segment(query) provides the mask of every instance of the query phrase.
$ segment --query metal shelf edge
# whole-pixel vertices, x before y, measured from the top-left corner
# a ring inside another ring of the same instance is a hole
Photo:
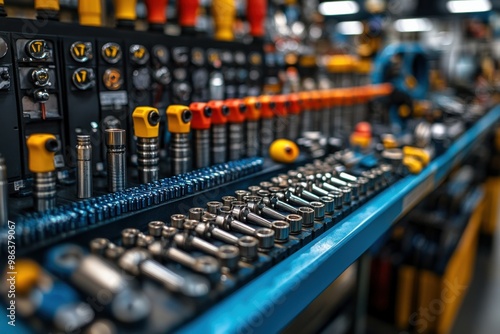
[[[234,333],[278,332],[298,314],[384,233],[388,230],[395,220],[412,208],[426,195],[437,187],[451,170],[456,165],[469,153],[472,147],[500,118],[500,106],[496,106],[458,139],[444,154],[433,161],[419,175],[409,176],[391,186],[333,227],[323,235],[220,302],[189,323],[179,329],[180,333],[206,332],[215,333]]]

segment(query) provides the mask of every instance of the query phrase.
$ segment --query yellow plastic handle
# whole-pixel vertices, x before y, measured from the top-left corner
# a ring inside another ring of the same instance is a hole
[[[235,0],[212,0],[212,13],[214,17],[215,29],[215,39],[223,41],[230,41],[234,40],[233,28],[236,17],[236,7]]]
[[[114,1],[115,11],[115,16],[117,20],[122,20],[135,21],[137,17],[136,9],[137,1],[137,0],[116,0]]]
[[[284,139],[277,139],[270,145],[269,152],[271,158],[275,161],[281,163],[292,163],[299,157],[300,151],[297,145],[292,141]]]
[[[410,156],[405,156],[403,159],[403,163],[408,169],[410,173],[414,174],[418,174],[422,171],[423,167],[423,166],[422,162],[418,159],[414,157]]]
[[[59,0],[35,0],[34,2],[34,6],[36,10],[46,10],[59,11],[60,9],[60,7]]]
[[[102,26],[102,5],[101,0],[79,0],[78,5],[79,21],[81,25],[92,26]]]
[[[411,156],[416,158],[420,160],[424,166],[428,165],[431,159],[429,152],[424,149],[410,146],[406,146],[404,147],[403,148],[403,152],[405,156]]]
[[[187,106],[179,105],[173,105],[168,107],[167,112],[168,128],[169,132],[174,133],[190,133],[190,128],[192,116],[192,113]]]
[[[17,292],[21,295],[27,295],[33,288],[37,283],[42,274],[42,270],[40,266],[35,261],[28,259],[21,259],[16,262],[16,271],[17,273],[15,283]],[[11,276],[7,274],[7,278]]]
[[[51,134],[34,134],[29,136],[27,140],[27,145],[29,153],[29,170],[34,173],[39,173],[50,172],[55,171],[54,157],[56,152],[59,150],[59,144],[55,136]]]
[[[135,136],[141,138],[153,138],[158,137],[159,133],[159,127],[160,115],[158,109],[150,107],[136,107],[132,115],[133,119]]]

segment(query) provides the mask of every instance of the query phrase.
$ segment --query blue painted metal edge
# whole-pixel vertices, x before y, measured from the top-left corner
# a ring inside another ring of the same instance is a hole
[[[419,175],[409,176],[391,186],[331,229],[322,236],[286,259],[217,304],[186,325],[179,329],[179,333],[276,333],[284,327],[326,288],[349,266],[371,246],[380,236],[388,230],[396,219],[404,214],[437,186],[451,170],[457,164],[470,152],[473,144],[479,141],[500,118],[500,106],[493,109],[464,134],[441,156],[429,164]]]

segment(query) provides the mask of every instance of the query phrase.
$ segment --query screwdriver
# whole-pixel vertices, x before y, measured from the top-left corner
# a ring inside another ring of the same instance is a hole
[[[199,5],[199,0],[177,0],[178,12],[178,16],[182,34],[185,35],[194,35],[196,31],[195,30]]]
[[[27,144],[29,155],[29,170],[34,174],[33,185],[33,191],[34,207],[36,211],[42,212],[55,207],[56,199],[56,179],[54,158],[55,154],[60,148],[59,143],[54,135],[50,134],[31,134],[27,140]]]
[[[129,29],[133,30],[135,26],[135,22],[137,18],[136,8],[137,0],[114,0],[115,14],[116,21],[119,28]]]
[[[230,41],[234,40],[233,28],[236,17],[236,5],[235,0],[212,0],[212,12],[214,20],[215,32],[214,39],[221,41]]]
[[[34,7],[37,13],[37,19],[46,20],[46,19],[59,21],[59,15],[60,7],[59,0],[35,0],[34,3]]]
[[[149,24],[149,31],[164,32],[164,25],[166,24],[167,20],[166,10],[168,6],[168,0],[145,0],[145,4],[147,9],[147,20]]]
[[[84,1],[78,1],[78,5],[79,23],[86,26],[102,26],[102,4],[101,0],[88,0]]]

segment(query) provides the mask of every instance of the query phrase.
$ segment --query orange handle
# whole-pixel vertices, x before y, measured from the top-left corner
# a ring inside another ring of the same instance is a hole
[[[190,104],[189,108],[193,115],[191,122],[191,128],[195,130],[209,129],[211,125],[211,121],[212,111],[210,107],[209,107],[207,103],[195,102]]]
[[[207,105],[211,108],[212,112],[212,124],[218,124],[218,125],[227,123],[228,116],[230,111],[224,101],[210,101]]]

